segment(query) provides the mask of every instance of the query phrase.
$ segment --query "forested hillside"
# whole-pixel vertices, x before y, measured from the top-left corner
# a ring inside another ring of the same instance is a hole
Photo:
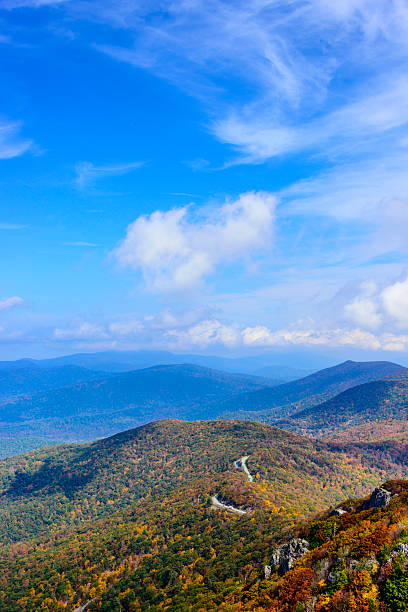
[[[378,380],[354,387],[340,394],[329,400],[318,405],[293,414],[288,419],[276,422],[280,426],[304,434],[320,437],[350,429],[365,424],[381,421],[408,421],[408,380],[405,376],[392,379]]]
[[[352,387],[371,381],[381,379],[406,371],[403,367],[390,362],[359,362],[347,361],[333,367],[321,370],[304,378],[290,382],[268,389],[263,389],[253,392],[245,392],[232,401],[226,400],[220,407],[221,413],[227,418],[250,418],[266,422],[271,422],[277,418],[288,415],[298,410],[299,406],[314,406]]]
[[[268,610],[272,612],[292,612],[299,611],[322,612],[405,612],[408,608],[408,534],[406,527],[408,516],[408,481],[390,481],[375,489],[370,496],[364,499],[345,500],[335,512],[326,512],[297,528],[283,542],[282,546],[274,549],[268,579],[234,594],[231,599],[239,610]],[[285,553],[291,543],[303,548],[301,555],[292,557],[293,565],[288,569],[282,564],[273,566],[273,560],[279,558],[276,552]]]
[[[109,611],[154,609],[187,610],[250,609],[266,586],[262,576],[276,542],[293,532],[299,520],[349,497],[364,495],[388,477],[408,477],[408,455],[405,445],[397,445],[399,452],[385,453],[376,444],[347,448],[303,438],[267,425],[241,422],[199,422],[161,421],[95,443],[40,450],[1,462],[0,528],[2,541],[0,583],[1,610],[12,612],[34,610],[70,610],[89,601],[89,610]],[[242,513],[213,507],[213,496]],[[252,483],[236,461],[248,455],[247,465]]]

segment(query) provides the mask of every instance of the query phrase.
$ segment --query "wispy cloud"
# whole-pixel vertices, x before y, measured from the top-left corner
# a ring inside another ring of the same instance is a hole
[[[68,327],[60,328],[56,328],[53,333],[54,339],[66,341],[67,340],[97,340],[106,339],[108,335],[102,326],[77,319],[71,322],[71,323]]]
[[[0,119],[0,159],[8,159],[20,156],[33,148],[33,142],[22,137],[20,131],[21,133],[22,122],[13,122],[4,119]]]
[[[28,226],[20,224],[14,224],[10,223],[0,222],[0,230],[17,230],[26,229]]]
[[[80,188],[90,187],[97,181],[104,178],[108,178],[114,176],[118,176],[126,174],[142,167],[146,163],[141,161],[127,163],[114,165],[97,166],[90,162],[81,162],[76,165],[76,185]]]
[[[92,19],[104,20],[114,26],[135,32],[135,44],[128,48],[99,44],[99,50],[119,60],[144,68],[174,83],[201,99],[211,113],[211,130],[220,140],[235,147],[240,154],[240,162],[259,162],[274,156],[307,149],[314,150],[329,145],[329,153],[363,145],[366,138],[378,137],[407,122],[405,63],[408,55],[406,32],[408,24],[408,6],[399,0],[355,0],[327,3],[320,0],[297,0],[287,3],[276,0],[197,1],[163,2],[160,11],[153,12],[144,3],[135,8],[127,2],[118,0],[113,7],[111,2],[98,4],[98,15],[88,4],[76,2],[77,9]],[[245,94],[238,97],[230,95],[238,79],[247,83]]]
[[[21,297],[17,296],[13,296],[0,301],[0,311],[4,311],[15,307],[24,305],[24,301]]]
[[[348,0],[344,2],[324,2],[320,0],[244,0],[180,1],[165,0],[158,6],[151,3],[130,3],[126,0],[102,0],[96,4],[83,0],[6,0],[6,7],[59,5],[72,16],[109,24],[116,29],[125,29],[133,35],[133,44],[123,47],[99,42],[97,48],[114,58],[151,71],[201,99],[210,113],[210,129],[221,140],[238,149],[242,161],[259,162],[274,156],[305,149],[316,149],[336,137],[336,144],[345,148],[356,137],[361,145],[368,133],[380,135],[407,120],[405,69],[408,53],[406,32],[408,25],[408,5],[400,0]],[[240,96],[232,95],[238,82],[246,84]]]

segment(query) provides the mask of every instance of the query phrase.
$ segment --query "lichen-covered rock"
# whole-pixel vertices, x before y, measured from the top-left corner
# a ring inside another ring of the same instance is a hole
[[[392,495],[389,491],[381,487],[377,487],[372,493],[367,503],[367,508],[371,509],[372,508],[380,508],[384,507],[388,504],[391,499]]]
[[[292,569],[295,563],[304,555],[309,552],[309,544],[307,540],[297,538],[293,538],[288,542],[279,546],[272,551],[271,558],[271,566],[282,574],[283,574]]]

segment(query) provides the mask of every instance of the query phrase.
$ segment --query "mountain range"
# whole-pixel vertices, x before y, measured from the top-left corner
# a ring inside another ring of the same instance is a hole
[[[285,612],[388,611],[408,609],[408,585],[404,582],[408,565],[408,538],[403,527],[408,516],[408,370],[392,362],[346,362],[285,383],[271,378],[221,371],[194,364],[166,364],[130,371],[102,371],[66,363],[7,363],[0,366],[0,446],[6,456],[35,446],[39,449],[0,460],[0,612],[99,610],[103,612],[156,610]],[[79,444],[65,442],[100,439]]]
[[[402,366],[389,362],[355,362],[350,360],[335,366],[321,370],[306,377],[270,388],[261,389],[254,392],[245,392],[233,400],[226,400],[222,407],[223,414],[227,417],[232,416],[236,418],[241,412],[243,417],[247,412],[251,418],[263,417],[259,420],[268,420],[295,412],[300,405],[316,406],[325,400],[338,394],[345,390],[360,384],[394,375],[405,370]]]
[[[188,363],[212,369],[222,370],[226,372],[250,374],[278,379],[282,382],[302,377],[319,367],[300,367],[276,362],[277,358],[275,354],[267,354],[236,358],[206,355],[188,354],[177,354],[166,351],[152,351],[143,350],[139,351],[105,351],[94,353],[81,353],[46,359],[22,359],[15,361],[0,361],[0,371],[5,370],[19,369],[29,367],[54,368],[67,365],[73,365],[89,369],[110,372],[123,372],[146,368],[159,365],[180,365],[184,363]],[[317,360],[315,364],[320,364],[323,360]]]
[[[66,368],[76,368],[77,373],[89,379],[73,385],[27,395],[17,395],[7,401],[0,402],[0,449],[2,439],[6,445],[4,454],[9,452],[10,440],[14,440],[18,451],[28,450],[35,446],[57,441],[93,440],[97,437],[103,437],[145,423],[163,418],[182,418],[186,419],[207,418],[215,405],[244,391],[252,391],[279,383],[270,379],[222,372],[189,364],[179,365],[155,366],[150,368],[128,372],[102,375],[76,366],[61,366],[57,368],[39,370],[45,375],[30,379],[32,385],[48,380],[50,370],[55,376],[62,369],[61,380],[66,380]],[[21,369],[2,372],[14,381]],[[33,445],[26,447],[33,441]]]
[[[319,422],[313,431],[294,416],[304,406],[319,410],[324,419],[326,404],[320,409],[322,400],[337,396],[349,388],[358,389],[368,381],[377,381],[372,388],[381,384],[390,389],[392,383],[380,383],[379,380],[405,372],[402,366],[387,362],[347,362],[281,385],[279,380],[225,372],[191,364],[161,365],[134,371],[117,373],[105,373],[86,369],[81,366],[62,365],[49,368],[34,366],[16,369],[11,368],[0,370],[0,392],[7,397],[13,389],[16,394],[0,402],[0,452],[5,456],[15,451],[19,452],[58,441],[84,441],[107,436],[152,421],[165,418],[196,419],[242,418],[278,424],[282,428],[314,435],[324,435],[330,431],[324,427],[319,434]],[[77,380],[75,384],[68,383]]]
[[[395,421],[408,422],[408,370],[404,369],[397,372],[387,378],[373,381],[353,387],[322,403],[291,414],[287,419],[277,420],[276,424],[286,429],[308,435],[319,437],[345,432],[360,426],[359,431],[363,432],[362,425],[374,423]]]
[[[117,373],[96,371],[73,365],[11,367],[10,363],[0,371],[0,438],[0,454],[6,456],[59,441],[83,441],[107,436],[152,421],[165,418],[178,418],[190,420],[216,418],[241,418],[276,424],[282,428],[319,437],[338,431],[329,417],[331,409],[339,424],[343,416],[358,408],[354,397],[362,394],[363,406],[380,399],[379,388],[383,389],[384,405],[389,409],[384,418],[396,418],[391,409],[399,398],[399,407],[404,401],[405,368],[389,362],[355,362],[349,361],[281,385],[280,380],[218,371],[191,364],[161,365],[134,371]],[[351,398],[348,405],[338,410],[343,398]],[[350,422],[357,425],[362,423],[361,414]],[[372,412],[368,411],[367,421],[373,421]],[[348,423],[351,416],[344,416],[343,422]]]

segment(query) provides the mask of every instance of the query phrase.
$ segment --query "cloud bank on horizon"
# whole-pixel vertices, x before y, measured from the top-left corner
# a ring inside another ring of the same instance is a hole
[[[297,346],[358,349],[402,353],[408,350],[408,272],[406,262],[408,242],[408,38],[408,2],[404,0],[247,0],[173,1],[129,3],[125,0],[6,0],[0,8],[0,47],[5,67],[4,108],[0,108],[0,179],[6,190],[0,228],[3,257],[16,259],[17,275],[5,270],[0,284],[3,295],[23,295],[0,302],[0,345],[22,355],[25,341],[51,351],[111,346],[119,348],[154,346],[179,349],[222,347],[239,350],[261,347]],[[1,305],[22,298],[31,308],[24,311]]]

